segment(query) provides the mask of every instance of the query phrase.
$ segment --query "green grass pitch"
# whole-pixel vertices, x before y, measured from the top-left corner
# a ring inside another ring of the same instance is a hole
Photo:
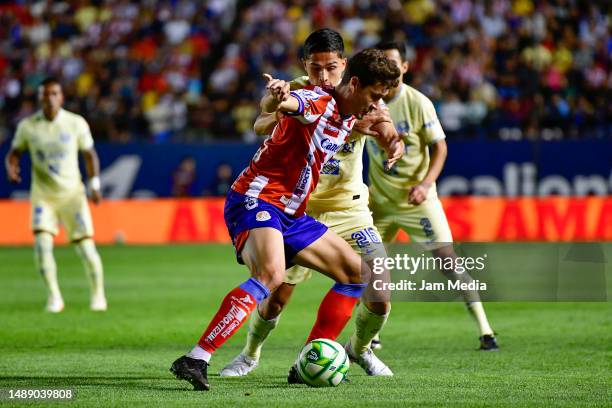
[[[247,277],[246,269],[235,263],[231,247],[214,245],[180,246],[136,247],[114,246],[100,248],[106,272],[109,312],[95,314],[88,310],[88,286],[81,264],[71,247],[56,248],[59,278],[67,308],[59,315],[44,314],[45,292],[41,278],[34,270],[31,248],[0,248],[0,388],[74,388],[77,396],[70,406],[249,406],[302,406],[306,407],[411,406],[611,406],[612,308],[610,303],[490,303],[485,306],[499,339],[501,351],[490,353],[477,352],[477,329],[461,303],[396,303],[382,337],[384,348],[377,353],[396,372],[393,378],[368,378],[357,365],[348,371],[351,382],[334,389],[312,389],[305,386],[288,386],[285,376],[314,320],[319,301],[332,283],[319,275],[299,288],[264,349],[260,367],[247,378],[222,379],[215,373],[241,350],[246,332],[244,328],[214,356],[210,370],[211,392],[193,392],[189,384],[175,380],[168,369],[172,361],[192,347],[226,292]],[[339,341],[344,342],[353,326],[351,321]]]

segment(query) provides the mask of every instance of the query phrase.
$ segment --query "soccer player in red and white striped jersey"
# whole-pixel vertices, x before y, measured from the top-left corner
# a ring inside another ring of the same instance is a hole
[[[227,197],[224,213],[227,227],[235,247],[238,260],[249,268],[251,277],[228,293],[195,347],[172,364],[171,371],[179,378],[190,382],[196,390],[208,390],[207,367],[213,353],[237,331],[257,305],[282,283],[286,267],[296,264],[316,270],[337,281],[326,297],[327,311],[338,326],[343,327],[350,318],[353,308],[366,286],[361,277],[362,268],[366,268],[359,257],[345,241],[322,224],[304,213],[309,196],[316,186],[321,168],[340,148],[354,125],[355,119],[376,108],[379,100],[397,85],[400,72],[397,66],[389,61],[381,50],[367,49],[350,58],[341,83],[334,89],[327,90],[317,87],[309,87],[289,93],[289,83],[266,76],[268,93],[262,102],[262,110],[269,113],[280,111],[285,114],[274,130],[271,138],[264,143],[249,165],[237,179]]]
[[[259,198],[282,209],[284,213],[293,216],[303,215],[307,198],[318,182],[320,169],[340,148],[351,131],[356,118],[351,115],[341,116],[336,101],[322,87],[310,86],[290,93],[291,97],[299,106],[292,119],[281,120],[270,138],[265,141],[253,160],[232,186],[233,191],[252,197]]]

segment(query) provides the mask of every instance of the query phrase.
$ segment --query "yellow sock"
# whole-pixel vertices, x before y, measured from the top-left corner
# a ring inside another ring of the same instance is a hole
[[[355,319],[355,329],[350,341],[351,347],[353,352],[358,355],[366,351],[372,340],[382,329],[387,320],[389,314],[381,315],[372,312],[365,306],[364,302],[360,302],[357,311]]]
[[[249,322],[249,329],[247,337],[247,341],[243,350],[242,353],[255,360],[259,360],[261,349],[270,332],[277,326],[280,316],[280,315],[271,320],[264,320],[261,316],[257,308],[251,315]]]
[[[493,335],[494,333],[490,326],[484,310],[483,306],[481,302],[470,302],[466,304],[469,312],[474,317],[478,324],[481,336],[486,335]]]
[[[57,268],[53,253],[53,238],[52,234],[45,232],[40,232],[35,234],[35,256],[36,266],[39,272],[44,279],[50,296],[62,298],[57,279]]]

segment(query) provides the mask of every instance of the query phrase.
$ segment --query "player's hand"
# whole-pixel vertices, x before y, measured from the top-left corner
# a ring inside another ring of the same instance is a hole
[[[429,189],[431,185],[426,183],[422,183],[412,187],[409,194],[409,203],[414,205],[418,205],[422,203],[426,199]]]
[[[285,101],[289,98],[290,94],[290,84],[283,80],[273,78],[270,74],[264,73],[263,76],[267,81],[266,88],[274,100],[277,105]]]
[[[377,107],[369,112],[356,122],[353,129],[362,134],[377,137],[381,136],[379,131],[374,128],[382,123],[391,123],[392,125],[392,120],[386,105],[377,105]]]
[[[100,203],[102,199],[102,195],[100,191],[92,189],[91,192],[91,199],[95,205]]]
[[[400,139],[391,143],[388,153],[387,167],[386,170],[390,170],[397,161],[403,156],[405,150],[405,146],[404,141]]]
[[[14,183],[21,183],[22,180],[20,174],[20,165],[11,164],[7,166],[7,175],[9,182]]]

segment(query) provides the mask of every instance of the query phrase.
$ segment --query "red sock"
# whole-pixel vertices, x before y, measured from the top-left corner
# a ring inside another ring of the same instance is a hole
[[[307,343],[314,339],[321,338],[325,338],[335,340],[339,335],[352,316],[353,309],[360,297],[353,297],[337,292],[332,287],[321,303],[318,312],[316,321],[307,340]]]
[[[218,311],[209,324],[198,343],[202,348],[212,354],[218,348],[236,332],[247,319],[250,314],[256,307],[257,303],[253,296],[241,288],[237,286],[224,298]]]

